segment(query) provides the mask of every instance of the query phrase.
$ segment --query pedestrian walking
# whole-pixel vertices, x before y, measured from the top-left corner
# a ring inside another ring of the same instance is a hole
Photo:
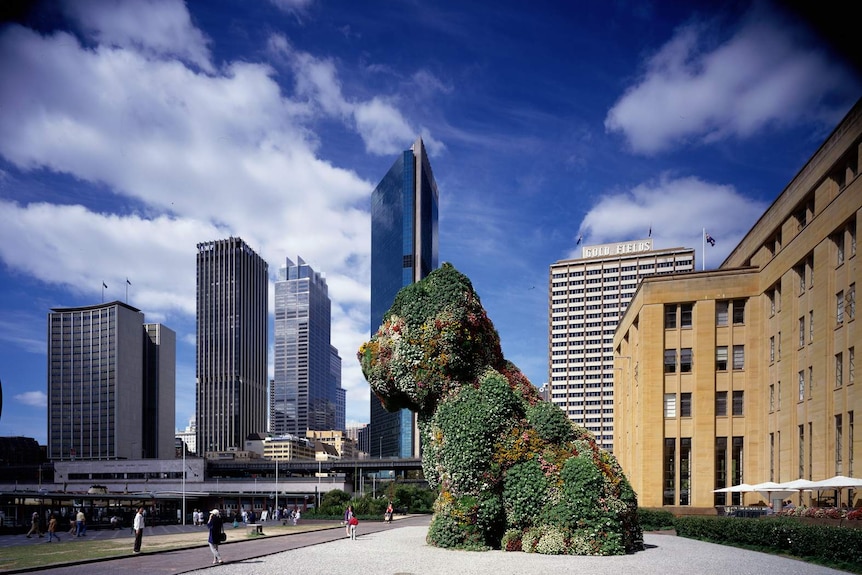
[[[350,536],[351,540],[356,540],[356,533],[357,527],[359,523],[357,517],[353,516],[349,521]]]
[[[50,543],[55,537],[59,543],[60,539],[56,532],[57,524],[57,520],[56,516],[52,513],[49,520],[47,529],[48,535],[48,539],[47,543]]]
[[[139,507],[133,521],[134,541],[133,553],[138,554],[141,552],[142,539],[145,522],[144,519],[144,507]]]
[[[76,517],[76,531],[75,533],[77,537],[86,536],[86,518],[82,508],[79,508]]]
[[[345,526],[346,536],[350,537],[350,520],[353,518],[354,514],[352,505],[348,505],[344,513],[344,518],[343,522]]]
[[[210,513],[207,524],[209,531],[208,543],[213,556],[213,565],[223,563],[219,550],[219,544],[223,542],[226,538],[223,528],[223,522],[219,509],[213,509]]]
[[[31,527],[26,536],[27,538],[31,538],[31,535],[35,533],[40,537],[44,537],[40,530],[40,524],[39,515],[38,511],[34,511],[31,517]]]

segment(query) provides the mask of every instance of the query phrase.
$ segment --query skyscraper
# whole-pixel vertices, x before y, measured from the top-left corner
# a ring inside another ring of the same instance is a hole
[[[409,149],[403,152],[373,191],[371,207],[372,224],[371,297],[371,334],[375,333],[384,320],[384,316],[401,288],[422,279],[438,266],[438,194],[437,187],[421,137]],[[385,411],[375,397],[371,399],[369,453],[378,457],[418,457],[420,453],[418,436],[414,414],[406,409],[392,414]]]
[[[613,336],[618,322],[642,278],[657,275],[694,271],[694,250],[690,248],[653,249],[653,239],[582,247],[582,258],[559,261],[550,266],[549,346],[550,352],[549,378],[552,402],[560,406],[573,421],[593,432],[600,446],[613,451],[614,378],[615,370],[613,351]]]
[[[117,301],[109,303],[79,308],[54,308],[48,317],[48,456],[55,461],[78,459],[157,458],[173,458],[173,437],[175,398],[175,333],[159,324],[144,324],[144,315],[135,307]]]
[[[270,399],[270,431],[276,435],[292,435],[305,438],[307,430],[343,430],[345,417],[343,397],[339,395],[341,378],[341,360],[336,349],[330,345],[331,325],[331,303],[325,278],[299,257],[296,264],[286,257],[286,265],[280,269],[275,286],[275,306],[274,377],[271,384]]]
[[[229,239],[199,243],[197,247],[197,344],[196,361],[197,383],[196,409],[198,454],[204,456],[206,452],[226,450],[230,448],[243,449],[248,433],[265,431],[267,407],[268,264],[238,237]]]

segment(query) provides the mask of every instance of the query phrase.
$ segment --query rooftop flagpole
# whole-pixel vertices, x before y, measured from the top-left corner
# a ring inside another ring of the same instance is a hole
[[[131,283],[127,276],[126,280],[125,295],[125,301],[128,305],[128,290]]]
[[[702,271],[705,271],[706,249],[705,247],[706,245],[706,232],[705,228],[703,228],[702,233]]]

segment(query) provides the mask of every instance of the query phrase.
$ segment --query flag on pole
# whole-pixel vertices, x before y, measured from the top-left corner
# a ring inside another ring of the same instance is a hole
[[[648,238],[651,238],[651,234],[652,230],[651,225],[650,225],[648,233]]]
[[[706,233],[705,235],[705,239],[707,243],[708,243],[712,246],[715,246],[716,241],[715,240],[710,234]]]
[[[107,289],[108,286],[106,285],[104,281],[103,282],[103,288],[106,289]]]
[[[580,245],[580,244],[582,240],[582,234],[579,234],[579,236],[577,240],[576,245]]]
[[[127,285],[132,285],[128,278],[126,278],[126,281]]]

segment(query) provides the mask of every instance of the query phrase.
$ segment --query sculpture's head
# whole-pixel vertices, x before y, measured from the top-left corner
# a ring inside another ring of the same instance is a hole
[[[373,338],[361,346],[358,355],[365,376],[384,408],[390,411],[406,408],[417,412],[432,413],[440,396],[457,392],[461,386],[475,383],[488,366],[499,370],[504,364],[499,338],[468,278],[459,272],[451,264],[445,263],[424,279],[401,289]]]

